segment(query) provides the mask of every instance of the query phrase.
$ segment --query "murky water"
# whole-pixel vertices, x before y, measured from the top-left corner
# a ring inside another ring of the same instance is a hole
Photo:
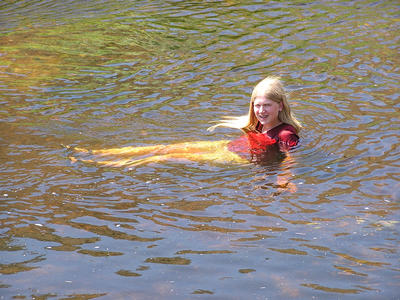
[[[0,4],[0,51],[1,267],[1,298],[70,299],[339,299],[399,299],[400,282],[399,249],[399,86],[399,5],[394,1],[290,1],[286,2],[236,1],[189,2],[183,1],[5,1]],[[292,152],[292,162],[284,165],[229,164],[171,161],[130,168],[103,167],[95,164],[70,163],[67,151],[60,143],[92,149],[207,140],[233,139],[241,133],[222,128],[211,134],[206,131],[210,123],[226,115],[240,115],[246,113],[251,90],[258,81],[268,74],[281,75],[290,92],[294,111],[304,126],[301,145]],[[277,184],[277,177],[288,173],[297,190],[287,190]]]

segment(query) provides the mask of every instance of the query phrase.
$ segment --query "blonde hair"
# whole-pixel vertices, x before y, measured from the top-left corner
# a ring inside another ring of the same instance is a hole
[[[296,129],[297,133],[301,130],[302,127],[300,123],[294,116],[291,111],[283,86],[279,77],[272,76],[268,76],[257,84],[254,88],[251,97],[248,114],[243,116],[235,117],[230,116],[226,117],[217,124],[208,128],[207,131],[212,131],[218,127],[226,127],[239,129],[245,132],[255,132],[258,122],[257,118],[255,115],[253,106],[256,95],[261,93],[268,99],[278,103],[282,103],[282,110],[279,112],[278,117],[281,122],[291,125]]]

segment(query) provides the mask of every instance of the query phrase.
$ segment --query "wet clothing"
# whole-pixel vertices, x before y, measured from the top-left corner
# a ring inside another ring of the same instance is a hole
[[[243,157],[248,155],[246,154],[260,154],[265,151],[266,151],[269,146],[276,144],[276,140],[272,139],[268,136],[264,134],[255,132],[250,132],[228,143],[228,150],[232,152],[236,153]]]
[[[232,141],[225,140],[217,141],[203,141],[180,143],[168,145],[161,145],[117,148],[109,149],[89,150],[81,148],[73,148],[74,155],[70,157],[71,161],[94,162],[104,165],[111,166],[136,166],[151,163],[156,163],[168,160],[214,161],[222,163],[229,162],[245,163],[249,161],[270,166],[281,162],[285,157],[285,152],[281,149],[288,149],[293,146],[297,145],[299,138],[294,127],[287,124],[281,124],[271,129],[265,134],[261,132],[263,126],[257,125],[257,131],[248,133]],[[85,156],[89,156],[86,160]]]
[[[299,141],[299,137],[296,132],[296,129],[291,125],[284,123],[281,124],[269,130],[267,133],[268,136],[276,141],[279,145],[282,150],[287,150],[297,145]],[[262,128],[262,124],[258,123],[256,127],[257,131],[261,132]]]
[[[266,133],[261,133],[262,125],[259,123],[256,128],[258,132],[250,132],[228,143],[227,147],[229,151],[235,153],[241,157],[254,162],[263,162],[280,161],[284,156],[284,151],[290,149],[298,144],[299,138],[294,127],[291,125],[283,123],[271,129]]]

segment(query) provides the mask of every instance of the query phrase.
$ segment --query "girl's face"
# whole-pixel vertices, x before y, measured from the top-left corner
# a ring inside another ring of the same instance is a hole
[[[262,125],[268,127],[273,127],[279,124],[280,122],[278,115],[282,108],[282,103],[277,103],[273,101],[268,99],[262,95],[261,96],[257,95],[255,98],[253,107],[255,116]]]

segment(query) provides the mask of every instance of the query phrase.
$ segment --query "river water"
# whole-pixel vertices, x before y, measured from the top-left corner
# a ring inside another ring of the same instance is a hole
[[[400,281],[399,248],[399,126],[399,55],[400,11],[397,1],[197,1],[20,1],[0,3],[0,144],[1,264],[0,299],[394,299],[399,299]],[[280,75],[289,92],[293,110],[303,125],[300,146],[292,150],[290,163],[280,165],[183,161],[167,161],[132,167],[106,167],[94,163],[70,162],[68,151],[61,144],[95,149],[231,139],[241,134],[231,129],[206,130],[213,122],[227,115],[241,115],[247,112],[251,90],[258,81],[270,74]],[[291,189],[278,185],[277,178],[288,173]]]

